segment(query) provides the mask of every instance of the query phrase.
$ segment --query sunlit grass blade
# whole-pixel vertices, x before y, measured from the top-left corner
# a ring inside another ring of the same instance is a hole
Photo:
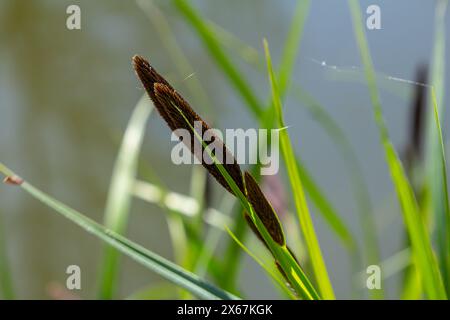
[[[385,151],[386,161],[388,165],[402,211],[404,222],[411,240],[413,256],[422,284],[429,299],[445,299],[446,295],[436,260],[433,253],[430,237],[424,225],[424,222],[420,215],[418,205],[411,186],[407,178],[401,163],[390,140],[383,116],[376,83],[375,75],[367,41],[365,37],[364,28],[359,4],[357,0],[349,0],[348,3],[350,8],[356,40],[360,51],[360,55],[363,63],[367,82],[374,113],[375,121],[379,131],[381,142]]]
[[[445,169],[445,164],[442,160],[442,150],[439,139],[440,132],[436,129],[436,115],[439,114],[442,118],[445,113],[444,97],[445,83],[445,63],[446,57],[445,42],[445,33],[446,27],[445,16],[448,4],[448,0],[437,0],[435,7],[435,21],[434,44],[430,80],[431,78],[432,93],[428,95],[429,100],[428,105],[426,140],[427,153],[425,158],[427,181],[427,186],[430,192],[429,208],[432,214],[436,228],[437,240],[437,245],[440,267],[448,295],[450,295],[450,242],[448,235],[450,232],[449,226],[448,205],[448,197],[447,193],[444,189],[446,182],[442,173]]]
[[[3,221],[2,217],[0,212],[0,296],[5,300],[12,300],[15,296],[12,282],[12,278],[7,250],[6,242],[6,238],[4,232],[4,227],[2,223]]]
[[[36,188],[27,182],[21,182],[20,187],[36,199],[54,210],[80,227],[144,266],[149,269],[175,284],[187,290],[196,296],[202,299],[237,299],[237,297],[222,290],[205,281],[194,274],[189,272],[160,256],[131,241],[117,233],[97,223],[91,219]],[[8,176],[15,176],[12,171],[0,163],[0,172]]]
[[[110,184],[104,218],[105,226],[114,231],[120,234],[124,234],[126,230],[130,207],[133,195],[132,192],[138,164],[138,160],[147,122],[153,108],[152,102],[144,95],[136,106],[131,117],[122,142],[117,158]],[[115,248],[109,246],[105,247],[104,256],[101,269],[99,295],[103,299],[109,299],[113,297],[116,285],[116,279],[118,270],[119,254]]]
[[[333,290],[322,254],[314,228],[312,220],[310,215],[298,169],[295,156],[287,130],[280,130],[280,143],[283,156],[287,169],[297,211],[299,221],[305,241],[316,280],[318,284],[321,295],[324,299],[335,299]],[[282,112],[281,101],[276,81],[274,74],[268,45],[266,40],[264,40],[264,45],[266,56],[268,71],[272,90],[273,102],[275,106],[279,128],[285,128]]]
[[[232,62],[225,53],[208,24],[191,5],[187,0],[173,0],[176,7],[188,23],[192,26],[214,60],[228,78],[231,84],[238,93],[239,93],[253,113],[258,114],[262,114],[262,105],[254,94],[248,83],[246,82],[245,77]]]
[[[450,241],[450,211],[448,193],[447,171],[446,162],[445,151],[440,121],[437,101],[434,88],[431,89],[432,103],[434,112],[435,126],[437,133],[438,141],[440,148],[439,152],[441,164],[440,163],[442,187],[441,185],[443,199],[442,199],[444,208],[443,209],[442,216],[438,223],[444,224],[437,227],[441,230],[438,234],[439,238],[440,258],[441,270],[443,277],[445,287],[447,292],[447,297],[450,293]]]
[[[310,0],[297,0],[297,4],[291,25],[284,47],[278,74],[278,78],[279,92],[281,97],[284,97],[286,92],[289,87],[297,56],[302,38],[305,23],[308,12],[309,12]]]

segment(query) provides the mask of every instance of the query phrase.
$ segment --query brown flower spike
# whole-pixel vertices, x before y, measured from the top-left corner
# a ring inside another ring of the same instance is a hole
[[[143,58],[139,56],[133,56],[133,62],[134,68],[143,85],[153,102],[157,110],[169,126],[172,131],[179,129],[185,129],[192,133],[190,126],[186,123],[186,119],[193,128],[196,121],[202,123],[202,132],[198,132],[201,137],[203,133],[210,128],[193,110],[190,106],[160,74]],[[223,160],[232,159],[232,161],[224,161],[223,166],[244,195],[245,192],[242,175],[240,168],[236,161],[219,137],[213,136],[215,144],[223,147],[218,148]],[[191,141],[183,141],[185,144],[208,171],[221,185],[231,193],[234,194],[232,190],[214,163],[210,164],[203,162],[204,147],[199,148],[199,154],[195,153],[193,147],[195,143],[199,143],[195,135],[191,133]],[[179,109],[183,113],[184,117],[181,115]]]

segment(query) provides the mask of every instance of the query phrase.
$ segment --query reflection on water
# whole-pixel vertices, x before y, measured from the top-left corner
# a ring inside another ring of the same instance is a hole
[[[134,105],[142,93],[131,68],[131,56],[137,53],[144,55],[182,91],[186,91],[187,74],[177,74],[145,14],[131,1],[75,1],[82,8],[82,31],[70,31],[65,28],[66,8],[72,1],[48,1],[0,0],[0,128],[1,160],[42,189],[101,222],[106,193],[119,139]],[[388,219],[390,225],[380,230],[383,256],[387,257],[399,249],[399,240],[394,231],[398,229],[400,218],[388,216],[396,214],[394,205],[385,203],[391,189],[373,125],[364,87],[354,81],[330,80],[323,68],[311,62],[311,58],[330,61],[338,65],[359,65],[346,7],[314,0],[294,78],[318,98],[344,127],[361,156],[374,201],[380,203],[378,220],[381,224]],[[96,279],[101,243],[42,205],[11,188],[1,187],[0,201],[8,248],[19,298],[48,298],[46,288],[51,281],[65,283],[65,268],[71,264],[81,265],[83,279],[81,297],[95,298]],[[358,227],[343,162],[323,132],[295,102],[287,99],[286,110],[294,139],[314,174],[355,231]],[[275,58],[280,54],[294,2],[284,1],[277,7],[269,1],[233,1],[223,2],[194,1],[206,15],[261,50],[261,37],[268,36]],[[251,127],[254,123],[191,31],[168,3],[158,1],[195,70],[195,75],[204,86],[213,104],[209,118],[215,118],[219,127]],[[376,64],[385,73],[411,78],[418,62],[428,59],[431,41],[420,43],[408,35],[414,26],[398,24],[391,19],[405,1],[385,5],[387,31],[370,35],[368,39],[374,43],[373,53]],[[177,191],[187,191],[190,168],[169,165],[169,132],[158,119],[152,118],[144,147],[145,159],[166,182]],[[129,229],[131,238],[166,257],[172,256],[163,213],[155,207],[135,201]],[[337,293],[346,296],[350,290],[346,256],[320,219],[315,219]],[[155,275],[127,259],[123,259],[123,270],[121,278],[121,297],[136,289],[158,280]],[[401,144],[406,111],[407,101],[389,93],[383,93],[383,102],[390,107],[386,112],[395,142]],[[265,275],[248,272],[256,266],[248,264],[244,285],[253,297],[274,297],[271,285],[260,284]],[[413,3],[408,14],[426,16],[416,36],[427,40],[432,32],[432,5]],[[242,67],[263,100],[267,98],[267,80],[264,74],[256,72],[242,63]],[[403,35],[404,44],[389,41]],[[383,49],[389,43],[390,54]],[[403,60],[406,51],[410,61]]]

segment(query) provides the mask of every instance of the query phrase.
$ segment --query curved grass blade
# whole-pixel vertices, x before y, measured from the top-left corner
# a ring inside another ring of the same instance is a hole
[[[412,246],[413,258],[418,270],[424,289],[429,299],[446,299],[446,294],[442,282],[438,266],[434,256],[430,238],[425,228],[424,223],[420,215],[418,205],[412,188],[407,178],[401,163],[391,142],[384,120],[380,101],[371,57],[367,41],[365,37],[360,8],[359,4],[357,0],[348,0],[349,7],[351,12],[354,30],[355,35],[364,67],[368,87],[372,103],[375,120],[385,152],[386,159],[402,211],[404,222],[410,237]]]
[[[298,217],[310,258],[311,263],[314,271],[315,278],[318,284],[321,294],[324,299],[335,299],[333,290],[317,238],[309,211],[304,192],[297,165],[296,160],[289,136],[286,130],[280,131],[280,143],[283,156],[287,169],[297,210]],[[280,96],[274,74],[269,50],[267,41],[264,39],[264,46],[266,55],[267,65],[271,86],[274,106],[275,106],[278,125],[281,129],[285,127],[282,112]]]
[[[153,106],[146,96],[143,96],[136,106],[131,117],[128,125],[118,154],[109,189],[104,217],[104,222],[106,227],[120,234],[125,234],[131,203],[133,195],[132,192],[136,175],[139,155],[144,136],[146,123],[153,109]],[[106,245],[104,252],[104,256],[101,269],[99,295],[103,299],[111,299],[115,291],[119,260],[119,254],[116,249]]]
[[[239,298],[216,287],[173,263],[158,255],[131,241],[115,232],[104,227],[86,216],[55,199],[26,182],[21,182],[20,187],[36,199],[54,210],[82,228],[134,260],[166,279],[179,286],[184,288],[196,296],[202,299],[237,299]],[[7,176],[14,176],[12,171],[0,163],[0,171]]]

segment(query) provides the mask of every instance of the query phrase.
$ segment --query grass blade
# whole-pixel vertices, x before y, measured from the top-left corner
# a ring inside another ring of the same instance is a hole
[[[117,158],[110,184],[104,218],[105,226],[122,235],[126,230],[127,223],[132,199],[132,192],[136,175],[139,155],[145,131],[145,126],[153,108],[152,104],[146,96],[143,96],[136,106],[131,117],[122,142]],[[104,248],[104,257],[101,269],[99,295],[101,299],[110,299],[113,297],[116,285],[116,279],[118,270],[119,254],[115,248],[108,246]]]
[[[441,270],[443,277],[445,287],[448,295],[450,294],[450,242],[450,211],[448,195],[447,169],[446,165],[445,152],[440,121],[437,101],[434,89],[433,87],[431,91],[434,114],[435,126],[437,133],[438,141],[440,148],[440,162],[442,187],[441,185],[443,200],[443,210],[441,222],[444,225],[438,225],[439,230],[438,234],[440,253]]]
[[[385,151],[386,159],[402,211],[404,222],[409,234],[411,240],[413,256],[423,285],[429,299],[445,299],[446,295],[442,282],[438,266],[434,257],[430,238],[425,228],[424,223],[420,215],[418,205],[414,195],[413,190],[407,178],[401,163],[391,142],[389,137],[382,113],[374,71],[367,41],[365,37],[363,24],[359,4],[357,0],[348,0],[351,13],[355,35],[363,64],[374,113],[375,121],[379,131],[381,142]]]
[[[289,136],[286,130],[281,130],[280,135],[280,143],[284,160],[286,164],[287,170],[293,193],[299,221],[305,240],[317,283],[321,294],[324,299],[335,299],[334,294],[326,267],[316,235],[306,200],[295,157],[290,140]],[[282,112],[281,101],[272,66],[270,54],[267,42],[265,39],[264,44],[268,70],[272,90],[273,100],[277,116],[279,128],[285,128]]]
[[[146,267],[166,279],[179,286],[184,288],[196,296],[203,299],[237,299],[237,297],[222,290],[201,279],[197,276],[189,272],[158,255],[131,241],[115,232],[104,227],[86,216],[62,203],[53,198],[26,182],[21,182],[20,187],[36,199],[54,210],[80,227]],[[15,176],[12,171],[0,163],[0,171],[7,176]]]

